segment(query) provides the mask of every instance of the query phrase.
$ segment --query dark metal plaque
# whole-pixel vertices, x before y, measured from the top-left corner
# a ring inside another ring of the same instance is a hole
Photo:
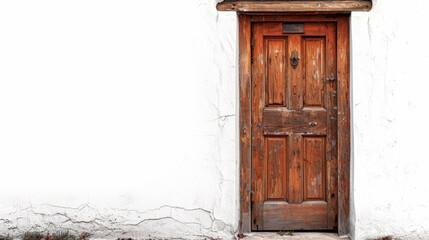
[[[304,33],[304,24],[302,23],[283,23],[283,33]]]

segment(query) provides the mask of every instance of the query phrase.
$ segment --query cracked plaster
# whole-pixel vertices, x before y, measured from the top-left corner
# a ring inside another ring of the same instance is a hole
[[[2,223],[2,231],[19,235],[26,231],[36,231],[51,232],[57,229],[67,229],[76,234],[80,234],[83,232],[93,233],[95,238],[111,238],[114,236],[123,236],[135,238],[184,239],[199,239],[203,238],[214,239],[221,239],[230,238],[234,231],[233,226],[215,218],[211,211],[200,208],[188,209],[181,207],[164,205],[156,209],[142,211],[125,209],[96,209],[86,204],[75,208],[51,205],[47,204],[43,204],[36,207],[32,206],[24,208],[17,208],[8,213],[2,213],[3,219],[0,219]],[[168,233],[170,228],[176,228],[178,232]]]

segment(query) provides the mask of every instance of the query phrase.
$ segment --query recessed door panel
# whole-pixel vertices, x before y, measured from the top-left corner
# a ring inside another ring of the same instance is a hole
[[[304,180],[304,201],[319,200],[325,200],[325,183],[326,179],[325,168],[325,137],[319,137],[309,136],[303,138],[304,159],[303,160],[304,164],[303,168]]]
[[[287,142],[286,137],[265,136],[266,155],[265,157],[266,163],[265,167],[266,171],[265,175],[266,187],[266,200],[286,200],[286,160],[287,152],[286,154]]]
[[[285,57],[287,42],[287,38],[268,38],[265,40],[266,56],[267,56],[266,61],[267,68],[266,71],[266,105],[270,107],[282,107],[286,106],[286,55]]]
[[[305,66],[304,101],[304,107],[323,107],[324,95],[325,71],[325,37],[308,37],[303,38],[304,52],[305,52],[304,61]]]

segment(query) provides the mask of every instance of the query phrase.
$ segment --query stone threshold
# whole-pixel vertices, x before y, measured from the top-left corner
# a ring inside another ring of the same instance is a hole
[[[250,233],[245,233],[246,237],[241,239],[244,240],[263,240],[267,239],[274,240],[350,240],[350,238],[346,237],[339,237],[337,233],[317,232],[293,232],[293,236],[284,235],[282,236],[280,235],[276,232],[254,232]]]

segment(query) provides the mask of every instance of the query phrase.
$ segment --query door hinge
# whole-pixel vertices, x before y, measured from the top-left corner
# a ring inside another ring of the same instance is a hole
[[[254,191],[249,191],[249,198],[250,206],[253,207],[254,203]]]
[[[253,36],[251,39],[251,46],[253,47],[255,44],[255,39]]]

